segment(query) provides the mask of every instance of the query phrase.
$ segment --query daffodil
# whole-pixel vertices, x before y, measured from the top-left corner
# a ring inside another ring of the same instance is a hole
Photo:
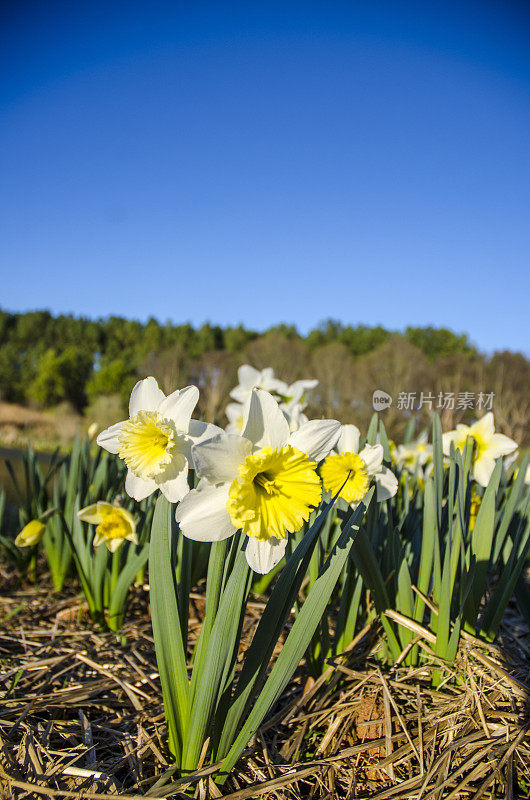
[[[336,446],[337,453],[328,456],[322,465],[320,471],[325,489],[333,495],[337,494],[353,507],[360,503],[368,491],[372,478],[375,480],[377,501],[387,500],[396,494],[398,486],[398,482],[394,474],[382,464],[383,460],[383,448],[381,444],[367,445],[359,452],[360,431],[353,425],[349,424],[341,426],[340,436]]]
[[[412,474],[416,473],[431,465],[433,449],[432,445],[428,444],[428,433],[425,431],[414,441],[406,445],[399,445],[395,450],[393,455],[396,464],[406,469]]]
[[[97,526],[93,542],[95,548],[104,543],[110,552],[115,552],[120,545],[126,540],[137,543],[136,528],[136,523],[132,514],[124,508],[103,501],[99,501],[78,511],[77,516],[83,521]]]
[[[239,384],[229,394],[236,402],[244,404],[252,390],[256,388],[261,388],[271,393],[283,396],[288,390],[287,384],[275,377],[273,369],[269,367],[262,370],[258,370],[248,364],[244,364],[238,368],[238,376]]]
[[[221,431],[217,426],[190,419],[199,397],[198,387],[191,386],[176,391],[166,397],[152,376],[138,382],[132,390],[129,405],[129,419],[115,424],[98,435],[97,444],[122,458],[128,467],[125,488],[128,495],[139,501],[150,495],[159,488],[170,502],[177,502],[189,492],[187,478],[192,444]]]
[[[45,523],[38,519],[33,519],[24,526],[15,539],[15,545],[21,548],[35,545],[39,543],[43,537],[46,529]]]
[[[470,426],[463,424],[458,424],[456,430],[443,434],[443,451],[446,456],[450,455],[451,442],[458,449],[463,451],[467,440],[472,440],[473,448],[471,474],[475,481],[485,488],[488,484],[495,467],[496,459],[514,452],[517,448],[517,443],[505,435],[495,432],[493,412],[489,412]]]
[[[293,408],[299,407],[302,410],[306,408],[309,402],[311,393],[318,384],[318,380],[314,379],[302,379],[295,382],[287,387],[283,396],[281,404],[281,408],[291,415]]]
[[[227,433],[241,433],[243,424],[244,404],[234,402],[227,405],[225,411],[227,417],[230,423],[224,428]],[[308,422],[308,417],[303,413],[301,404],[290,404],[288,408],[282,402],[279,406],[287,421],[291,432],[298,430],[301,425]]]
[[[296,532],[309,517],[311,509],[319,505],[322,491],[321,482],[316,470],[318,462],[327,456],[338,439],[341,424],[333,420],[308,421],[292,434],[285,417],[272,395],[263,390],[253,388],[244,409],[242,435],[223,433],[194,445],[192,451],[196,471],[202,480],[182,501],[175,512],[183,535],[197,541],[221,541],[240,530],[247,535],[246,557],[251,569],[262,574],[269,572],[283,557],[289,533]]]

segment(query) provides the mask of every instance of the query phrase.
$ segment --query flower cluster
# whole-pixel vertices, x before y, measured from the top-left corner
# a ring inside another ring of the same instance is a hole
[[[133,389],[129,407],[129,419],[113,425],[98,436],[98,444],[123,459],[128,467],[125,490],[132,497],[139,501],[159,488],[169,501],[177,503],[176,518],[184,535],[190,539],[203,542],[222,541],[240,530],[247,536],[246,557],[249,565],[258,573],[266,574],[283,558],[289,534],[298,531],[321,501],[323,490],[342,497],[353,506],[359,505],[374,479],[379,500],[388,499],[398,490],[395,476],[383,464],[382,445],[366,446],[359,452],[360,433],[353,425],[342,426],[337,420],[308,420],[302,412],[309,392],[317,381],[301,381],[289,386],[277,380],[271,370],[256,371],[246,365],[239,370],[240,384],[231,394],[241,407],[241,426],[229,425],[226,430],[190,418],[199,397],[197,387],[187,387],[166,397],[153,377],[140,381]],[[125,518],[118,520],[119,510],[99,503],[96,508],[82,510],[82,518],[98,524],[97,538],[113,548],[135,531],[133,527],[126,529]],[[197,487],[189,491],[188,469],[193,469],[198,479]]]
[[[323,490],[356,508],[375,482],[378,502],[395,496],[399,484],[394,474],[383,463],[383,446],[366,444],[360,449],[360,431],[353,425],[342,425],[336,420],[308,420],[303,412],[316,380],[299,381],[289,386],[275,377],[272,369],[257,370],[247,364],[239,368],[239,383],[230,394],[234,401],[226,410],[230,421],[226,429],[191,418],[200,393],[194,385],[165,396],[152,376],[137,383],[130,397],[129,418],[101,432],[96,441],[107,450],[120,456],[128,467],[125,491],[138,501],[160,489],[170,502],[177,503],[176,518],[185,537],[199,542],[222,541],[240,530],[247,536],[246,555],[248,563],[257,573],[266,574],[283,558],[289,534],[298,531],[321,501]],[[497,458],[515,452],[517,443],[495,431],[491,411],[469,427],[463,424],[443,436],[444,453],[449,456],[451,445],[463,451],[466,441],[472,441],[472,476],[483,488],[488,484]],[[123,510],[102,503],[81,512],[80,517],[97,525],[97,543],[104,541],[111,550],[126,538],[134,541],[134,521]],[[432,448],[425,433],[416,442],[392,448],[392,461],[399,467],[425,478],[432,469]],[[194,470],[199,482],[190,490],[187,471]]]

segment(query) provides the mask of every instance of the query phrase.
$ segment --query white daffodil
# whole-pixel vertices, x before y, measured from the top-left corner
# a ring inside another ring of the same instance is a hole
[[[311,392],[318,384],[318,380],[314,379],[305,379],[296,381],[286,388],[281,407],[289,413],[298,406],[301,410],[305,409],[309,402]]]
[[[488,485],[495,467],[496,459],[514,452],[518,447],[517,443],[505,435],[495,432],[493,412],[489,412],[470,426],[463,424],[458,424],[456,430],[443,434],[443,451],[447,457],[450,453],[451,442],[458,449],[463,452],[467,438],[472,440],[473,446],[472,465],[471,470],[473,479],[483,487]]]
[[[287,390],[287,384],[275,377],[273,369],[269,367],[260,371],[247,364],[239,366],[238,373],[239,384],[229,394],[236,402],[244,404],[247,400],[250,393],[254,388],[261,388],[273,394],[284,396]]]
[[[159,488],[170,502],[176,502],[186,495],[189,489],[187,479],[192,444],[213,435],[221,430],[216,426],[190,419],[200,394],[196,386],[191,386],[176,391],[166,397],[152,376],[138,382],[132,390],[129,405],[129,419],[115,424],[98,435],[97,442],[100,446],[124,460],[128,468],[125,485],[125,489],[128,495],[139,501],[150,495]]]
[[[226,415],[230,423],[224,428],[227,433],[233,433],[240,434],[243,426],[244,404],[234,402],[228,404],[225,410]],[[280,408],[288,423],[291,432],[298,430],[301,425],[308,422],[308,417],[303,413],[301,404],[290,404],[288,409],[284,404],[280,404]]]
[[[397,465],[403,467],[412,474],[416,473],[419,469],[423,470],[432,460],[432,456],[433,450],[432,445],[428,444],[428,435],[425,430],[416,440],[406,445],[400,445],[395,449],[394,456]]]
[[[397,493],[398,482],[394,474],[382,464],[383,460],[383,449],[382,444],[366,445],[359,454],[360,431],[356,426],[349,424],[341,426],[341,433],[336,447],[337,453],[327,457],[320,469],[324,487],[334,495],[340,491],[339,497],[343,498],[351,507],[356,507],[363,499],[368,491],[373,477],[375,481],[377,498],[378,502],[389,499]]]
[[[104,501],[99,501],[78,511],[77,516],[82,520],[96,526],[93,544],[95,549],[103,542],[110,552],[115,552],[125,540],[138,544],[136,533],[136,523],[134,517],[128,510]]]
[[[223,433],[193,446],[192,451],[196,472],[201,478],[198,487],[187,495],[177,508],[176,517],[185,536],[196,541],[221,541],[241,529],[248,537],[246,556],[249,566],[260,574],[268,573],[283,557],[289,533],[297,531],[308,518],[311,510],[319,504],[322,491],[321,481],[316,471],[318,462],[325,458],[337,442],[341,424],[333,420],[318,420],[305,423],[296,432],[290,433],[289,425],[276,400],[267,391],[254,389],[245,405],[242,435]]]
[[[303,407],[299,404],[291,405],[288,409],[281,403],[280,408],[288,423],[291,433],[297,431],[301,426],[309,421],[307,416],[303,412]]]

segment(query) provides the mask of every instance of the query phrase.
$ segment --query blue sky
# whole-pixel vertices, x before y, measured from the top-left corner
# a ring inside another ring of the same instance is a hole
[[[329,316],[348,324],[382,324],[388,328],[433,324],[468,332],[480,349],[528,349],[530,280],[530,9],[526,4],[504,1],[268,3],[28,2],[5,2],[0,12],[0,226],[1,308],[16,311],[41,308],[90,316],[116,314],[142,319],[243,324],[259,330],[279,322],[295,323],[303,333]]]

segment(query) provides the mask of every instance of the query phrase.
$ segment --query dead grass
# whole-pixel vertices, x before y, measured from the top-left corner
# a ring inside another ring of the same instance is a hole
[[[57,445],[66,445],[72,442],[77,431],[83,422],[83,417],[77,413],[68,403],[63,403],[53,409],[42,411],[15,404],[0,402],[0,443],[9,447],[25,448],[29,445],[36,447],[51,448]]]
[[[302,668],[231,774],[221,793],[211,779],[217,767],[207,767],[176,781],[165,745],[165,726],[145,589],[137,587],[121,638],[91,628],[80,600],[72,594],[52,597],[46,585],[4,595],[0,600],[0,682],[3,698],[0,708],[0,798],[76,798],[92,799],[161,797],[277,798],[339,798],[437,800],[528,797],[530,784],[530,637],[514,610],[507,614],[499,646],[478,646],[471,638],[463,642],[456,664],[439,690],[431,687],[432,672],[439,664],[433,656],[420,670],[401,666],[383,673],[375,657],[379,642],[374,630],[363,631],[355,648],[316,682],[307,679]],[[192,641],[200,625],[200,597],[195,595],[190,622]],[[245,636],[249,639],[261,608],[258,602],[251,607]]]

